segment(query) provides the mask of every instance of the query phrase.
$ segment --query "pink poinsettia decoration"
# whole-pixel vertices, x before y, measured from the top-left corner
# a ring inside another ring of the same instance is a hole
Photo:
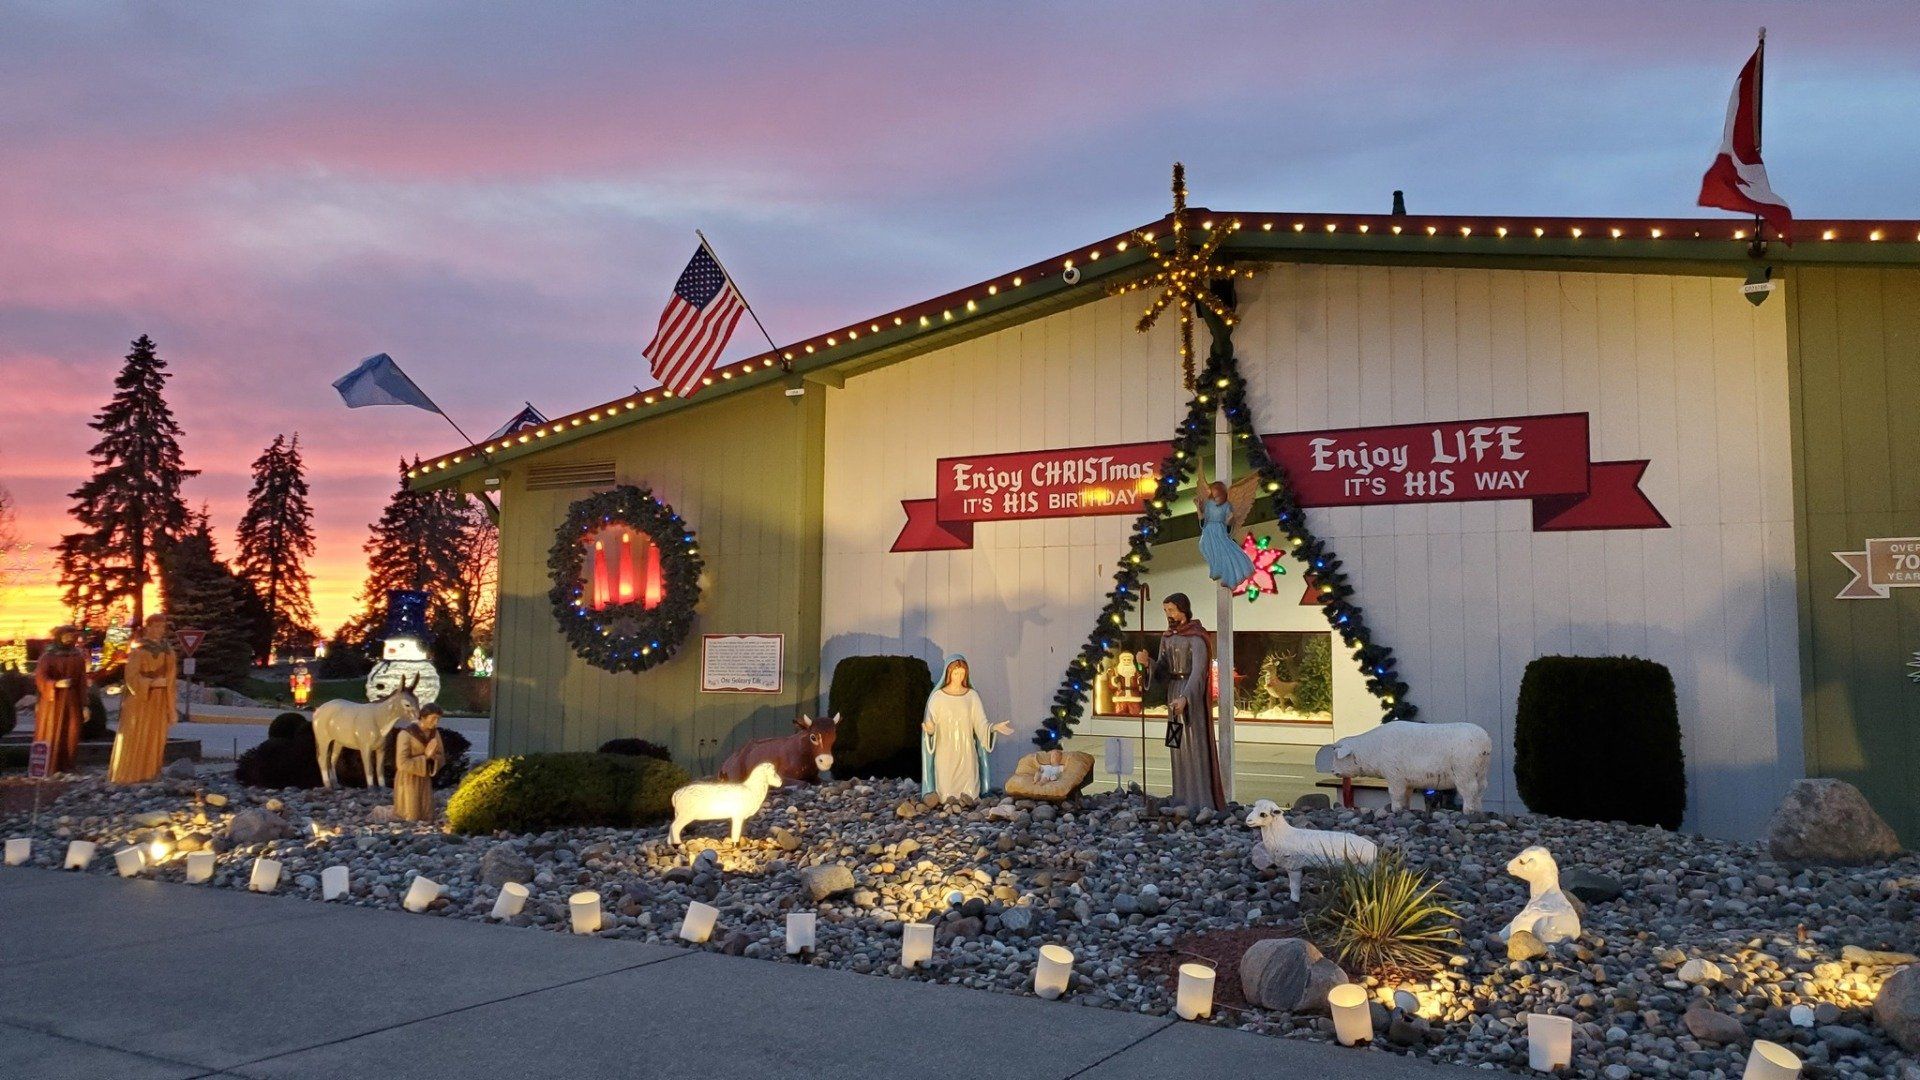
[[[1248,595],[1249,600],[1257,599],[1259,595],[1277,591],[1276,576],[1285,574],[1285,567],[1280,565],[1281,551],[1272,548],[1270,538],[1264,536],[1257,539],[1251,533],[1243,538],[1242,547],[1253,563],[1253,573],[1232,591],[1237,595]]]

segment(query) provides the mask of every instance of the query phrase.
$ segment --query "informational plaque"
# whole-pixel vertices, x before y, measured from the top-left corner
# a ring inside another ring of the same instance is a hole
[[[783,687],[784,634],[743,634],[737,635],[707,634],[703,640],[702,692],[779,693]]]

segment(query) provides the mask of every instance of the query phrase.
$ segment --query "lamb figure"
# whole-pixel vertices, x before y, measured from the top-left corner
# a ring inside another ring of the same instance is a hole
[[[689,823],[708,820],[731,820],[730,841],[737,844],[741,838],[744,821],[760,811],[769,790],[780,786],[782,782],[776,766],[771,762],[761,762],[741,782],[702,781],[688,784],[674,791],[672,798],[674,815],[669,831],[669,842],[677,847],[681,842],[682,829]]]
[[[1315,771],[1340,777],[1375,776],[1385,779],[1392,811],[1404,810],[1413,790],[1452,789],[1458,792],[1465,812],[1480,812],[1487,785],[1492,746],[1488,732],[1474,723],[1429,724],[1407,721],[1391,721],[1365,732],[1337,740],[1317,751]]]
[[[1376,859],[1378,851],[1375,842],[1354,834],[1334,831],[1295,828],[1286,819],[1280,808],[1272,801],[1263,799],[1256,802],[1245,821],[1248,826],[1261,832],[1258,848],[1264,850],[1271,863],[1287,869],[1290,899],[1299,902],[1303,872],[1307,867],[1320,867],[1339,862],[1368,865]]]
[[[1558,865],[1546,847],[1536,846],[1527,847],[1507,864],[1507,872],[1529,884],[1529,901],[1522,910],[1500,933],[1501,940],[1506,940],[1516,931],[1526,930],[1543,943],[1550,944],[1577,939],[1582,931],[1579,916],[1570,899],[1560,890]]]

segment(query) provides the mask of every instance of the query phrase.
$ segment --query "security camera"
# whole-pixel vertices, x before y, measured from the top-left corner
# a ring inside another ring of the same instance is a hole
[[[1072,266],[1067,266],[1062,273],[1062,278],[1065,283],[1069,285],[1073,285],[1078,283],[1080,279],[1080,271],[1078,267]]]

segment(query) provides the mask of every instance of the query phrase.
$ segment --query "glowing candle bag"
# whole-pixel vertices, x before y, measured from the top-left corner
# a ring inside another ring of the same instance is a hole
[[[1202,964],[1188,963],[1180,966],[1177,989],[1176,1014],[1183,1020],[1193,1020],[1209,1016],[1212,1012],[1215,980],[1215,969]]]
[[[129,878],[137,876],[145,867],[145,855],[140,847],[128,847],[120,850],[115,855],[116,867],[120,876]]]
[[[803,951],[810,952],[815,950],[817,918],[815,913],[796,913],[788,913],[786,920],[786,950],[789,955],[794,955]]]
[[[6,841],[5,850],[5,864],[13,866],[23,865],[31,858],[32,842],[31,838],[13,838]]]
[[[911,969],[931,960],[934,940],[934,927],[929,923],[914,922],[905,924],[903,930],[901,963],[905,967]]]
[[[581,891],[572,895],[569,900],[569,908],[572,931],[577,934],[592,934],[601,929],[603,919],[600,894],[593,891]]]
[[[710,937],[718,915],[718,909],[701,902],[695,901],[689,904],[678,936],[691,943],[704,943]]]
[[[1331,988],[1328,999],[1336,1030],[1336,1039],[1341,1044],[1350,1046],[1370,1044],[1374,1036],[1373,1021],[1365,989],[1361,985],[1348,983]]]
[[[1532,1069],[1545,1072],[1570,1065],[1573,1028],[1572,1018],[1541,1014],[1527,1014],[1529,1064]]]
[[[321,876],[322,897],[323,901],[331,901],[345,896],[349,888],[350,878],[349,868],[345,866],[332,866],[324,869]]]
[[[424,876],[416,876],[412,881],[403,900],[403,905],[408,912],[423,913],[440,894],[440,885]]]
[[[1071,978],[1074,957],[1071,951],[1062,946],[1049,944],[1041,947],[1035,970],[1034,990],[1037,995],[1048,1000],[1057,999],[1066,992]]]
[[[254,862],[249,884],[249,889],[256,892],[271,893],[277,888],[283,864],[276,860],[260,856]]]
[[[188,852],[186,863],[186,882],[191,883],[205,883],[211,879],[216,865],[216,854],[209,851]]]
[[[1802,1061],[1796,1054],[1783,1045],[1765,1040],[1756,1040],[1752,1046],[1743,1075],[1743,1080],[1795,1080],[1800,1074]]]
[[[91,864],[96,851],[96,844],[91,841],[76,840],[69,843],[63,866],[69,870],[84,870]]]
[[[498,919],[511,918],[519,914],[529,895],[529,891],[525,885],[517,882],[507,882],[502,886],[501,891],[491,911],[491,917]]]

